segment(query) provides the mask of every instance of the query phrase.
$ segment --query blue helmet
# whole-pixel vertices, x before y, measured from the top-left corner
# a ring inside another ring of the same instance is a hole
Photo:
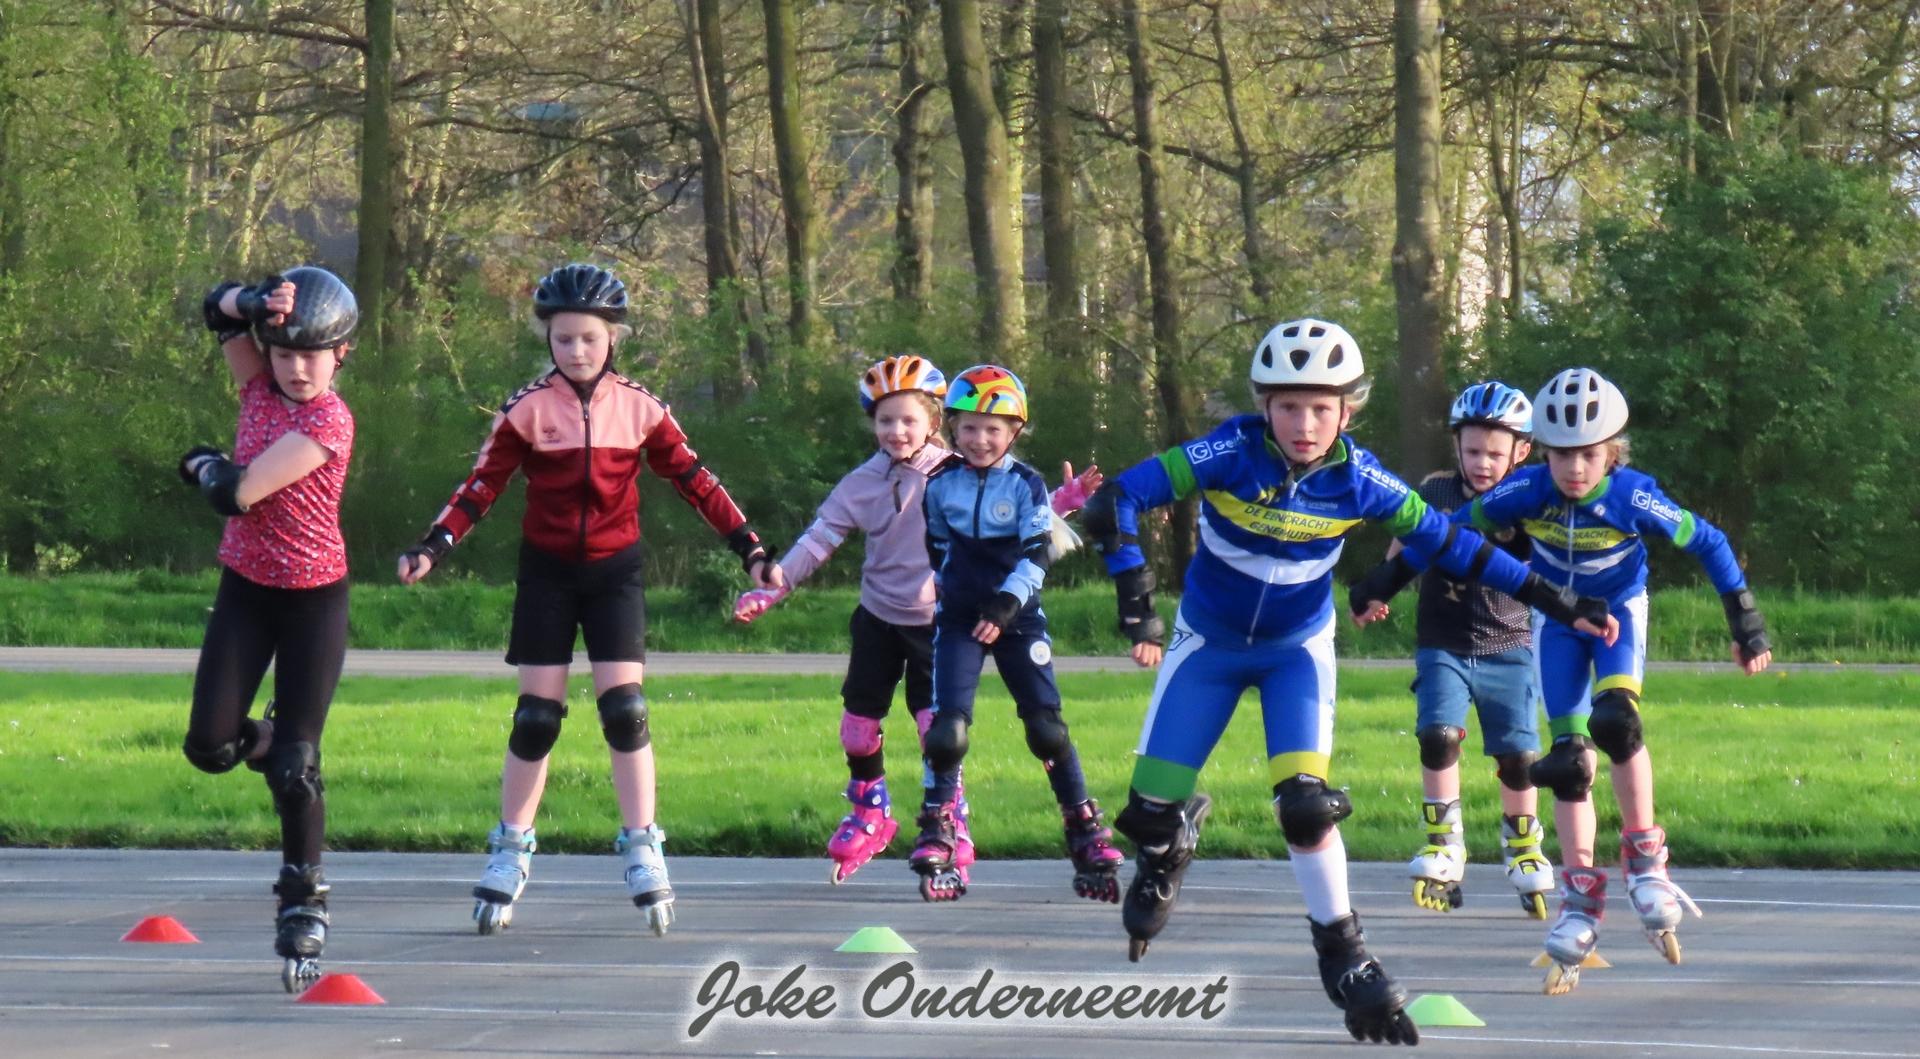
[[[1505,429],[1523,437],[1530,437],[1533,431],[1533,407],[1528,397],[1518,390],[1496,380],[1468,386],[1453,402],[1449,415],[1449,428],[1456,431],[1465,425],[1484,425]]]

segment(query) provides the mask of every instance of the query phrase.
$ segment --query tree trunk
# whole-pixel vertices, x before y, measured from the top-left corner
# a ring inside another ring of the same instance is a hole
[[[728,324],[723,336],[732,344],[713,380],[716,401],[724,405],[735,403],[752,381],[739,356],[743,344],[748,362],[758,368],[767,359],[750,300],[744,296],[741,280],[725,130],[726,97],[717,0],[680,0],[687,37],[701,166],[701,199],[709,313]]]
[[[1192,433],[1182,375],[1185,365],[1182,337],[1181,292],[1172,259],[1173,248],[1164,199],[1163,153],[1158,131],[1155,92],[1149,49],[1139,0],[1123,0],[1123,30],[1129,66],[1140,188],[1143,241],[1147,258],[1155,367],[1155,389],[1161,403],[1161,442],[1168,447],[1186,442]],[[1191,496],[1174,510],[1169,549],[1175,569],[1184,569],[1194,550],[1194,512]]]
[[[1022,34],[1027,0],[1003,0],[1004,6],[999,32],[999,61],[990,61],[996,109],[1000,114],[1007,140],[1007,200],[1010,213],[1008,229],[1012,259],[1020,263],[1020,277],[1023,285],[1025,270],[1025,181],[1024,150],[1018,117],[1018,102],[1024,80],[1022,67],[1015,58],[1031,45],[1030,33]]]
[[[814,200],[809,169],[811,150],[800,98],[797,47],[797,30],[793,0],[762,0],[765,19],[770,116],[783,209],[787,250],[790,336],[795,346],[804,347],[810,343],[815,323],[815,275],[819,222]]]
[[[1047,315],[1046,336],[1049,354],[1077,359],[1082,342],[1081,293],[1075,237],[1074,168],[1071,125],[1067,105],[1067,80],[1064,29],[1066,0],[1038,0],[1031,31],[1034,54],[1036,106],[1035,119],[1040,161],[1039,179],[1042,211],[1043,252],[1047,275]]]
[[[1394,0],[1396,237],[1392,257],[1398,325],[1401,466],[1423,468],[1437,466],[1439,417],[1445,406],[1445,382],[1440,362],[1444,323],[1440,268],[1439,147],[1441,137],[1439,17],[1438,0]]]
[[[387,258],[393,223],[393,149],[392,130],[394,38],[395,32],[394,0],[365,0],[364,8],[367,34],[361,138],[355,291],[361,312],[360,340],[380,349],[384,338],[387,285]]]
[[[892,148],[898,183],[895,224],[895,252],[891,275],[894,299],[917,316],[926,310],[933,294],[932,270],[933,210],[931,143],[926,104],[935,87],[921,66],[927,53],[926,19],[929,0],[901,0],[898,9],[900,20],[899,99],[895,107],[897,129]]]
[[[1011,207],[1008,200],[1009,149],[1004,124],[994,101],[990,71],[981,27],[979,0],[943,0],[940,6],[943,42],[947,61],[949,88],[963,163],[969,236],[982,315],[980,334],[988,355],[1003,361],[1018,343],[1023,329],[1022,273],[1011,232]]]
[[[1242,231],[1243,245],[1256,319],[1270,313],[1274,291],[1258,214],[1260,195],[1257,185],[1256,160],[1245,131],[1237,100],[1237,90],[1224,37],[1220,2],[1209,4],[1211,37],[1214,47],[1214,58],[1223,99],[1224,112],[1234,144],[1236,165],[1235,180]]]
[[[1732,80],[1738,70],[1734,59],[1735,37],[1728,0],[1701,0],[1699,8],[1704,40],[1696,55],[1697,87],[1696,115],[1701,131],[1730,140],[1737,133],[1737,90]]]

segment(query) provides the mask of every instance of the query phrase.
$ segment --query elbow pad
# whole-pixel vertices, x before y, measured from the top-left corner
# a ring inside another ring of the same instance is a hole
[[[203,496],[218,514],[228,517],[244,515],[247,511],[237,501],[237,489],[242,479],[245,468],[222,456],[205,460],[200,464],[197,476],[199,488]]]
[[[1119,488],[1115,481],[1107,481],[1089,498],[1080,515],[1086,535],[1093,540],[1097,548],[1103,556],[1113,555],[1126,541],[1126,537],[1121,533],[1117,516],[1117,498],[1119,494]]]
[[[1732,638],[1749,659],[1770,650],[1770,641],[1766,634],[1763,616],[1759,612],[1752,592],[1748,588],[1720,595]]]
[[[1124,572],[1116,576],[1115,581],[1118,598],[1119,629],[1133,644],[1148,643],[1162,645],[1165,639],[1165,627],[1154,606],[1152,593],[1155,583],[1152,575],[1144,565]]]
[[[1604,627],[1610,610],[1605,601],[1596,597],[1580,596],[1571,587],[1551,584],[1536,573],[1529,572],[1514,597],[1517,601],[1540,611],[1548,617],[1563,624],[1571,625],[1576,621],[1584,619]]]

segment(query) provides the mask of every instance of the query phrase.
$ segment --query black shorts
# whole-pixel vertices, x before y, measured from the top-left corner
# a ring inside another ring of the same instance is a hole
[[[645,616],[642,573],[642,548],[638,542],[615,555],[582,563],[556,558],[522,541],[507,661],[509,665],[568,665],[572,660],[577,628],[584,637],[588,658],[592,662],[645,661]]]
[[[850,640],[849,667],[842,688],[845,710],[858,716],[882,720],[889,711],[895,691],[904,675],[909,712],[917,713],[932,706],[933,626],[897,626],[884,621],[859,605],[849,622]]]

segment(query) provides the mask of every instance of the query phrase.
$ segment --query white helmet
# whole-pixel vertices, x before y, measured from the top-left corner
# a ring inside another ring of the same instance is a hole
[[[1553,377],[1535,398],[1533,423],[1537,440],[1543,445],[1554,448],[1578,448],[1607,441],[1624,431],[1628,420],[1627,403],[1620,389],[1590,368],[1570,368]]]
[[[1309,318],[1276,324],[1255,347],[1250,370],[1250,382],[1256,395],[1275,388],[1324,388],[1338,391],[1359,402],[1370,388],[1359,346],[1352,336],[1337,324]]]

